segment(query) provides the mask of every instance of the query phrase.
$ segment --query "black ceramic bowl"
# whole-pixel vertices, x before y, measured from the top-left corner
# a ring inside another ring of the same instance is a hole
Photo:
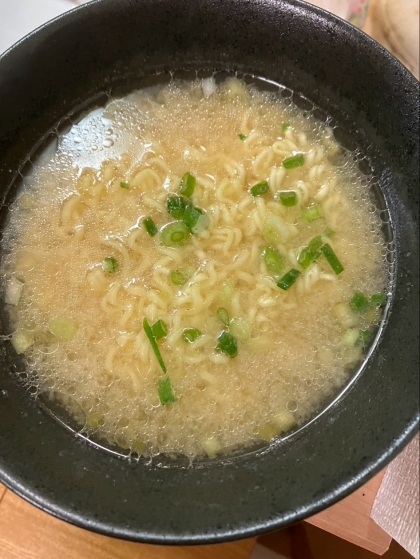
[[[166,468],[118,459],[76,437],[43,412],[15,377],[22,366],[6,341],[0,347],[0,480],[28,501],[64,520],[106,534],[145,542],[193,544],[224,541],[278,529],[320,511],[350,493],[386,465],[414,435],[418,426],[418,98],[418,82],[390,54],[354,27],[300,1],[250,0],[96,0],[51,22],[25,38],[0,58],[0,189],[5,201],[2,207],[1,227],[7,216],[7,203],[16,195],[16,181],[30,155],[60,119],[110,92],[141,84],[141,78],[161,71],[211,69],[243,72],[276,81],[309,98],[340,124],[344,140],[358,146],[367,156],[385,199],[396,252],[393,294],[386,325],[366,366],[338,401],[312,423],[287,440],[271,446],[267,451],[202,466]]]

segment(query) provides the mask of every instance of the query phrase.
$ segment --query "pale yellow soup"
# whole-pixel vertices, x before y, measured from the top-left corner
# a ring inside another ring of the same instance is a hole
[[[316,414],[349,378],[352,370],[365,356],[368,342],[361,343],[360,332],[374,332],[382,311],[372,304],[360,314],[348,303],[358,291],[368,298],[386,289],[385,247],[378,213],[368,194],[369,181],[360,174],[352,154],[345,153],[335,141],[333,131],[276,94],[264,93],[234,78],[217,85],[211,78],[140,91],[112,102],[104,109],[92,113],[60,140],[57,151],[37,168],[13,209],[6,240],[11,249],[2,266],[6,286],[5,295],[13,326],[12,345],[25,356],[31,381],[42,392],[55,396],[77,418],[81,431],[146,457],[160,453],[180,453],[192,458],[202,455],[214,456],[245,445],[286,435]],[[182,177],[188,172],[197,180],[190,201],[208,217],[201,232],[191,232],[183,245],[164,246],[162,228],[176,220],[167,211],[167,198],[179,196]],[[318,234],[329,245],[345,270],[337,275],[323,252],[305,269],[300,265],[302,251]],[[145,318],[150,326],[162,319],[168,335],[155,342],[168,372],[164,373],[143,327]],[[231,357],[218,344],[222,333],[235,340],[238,355]],[[264,256],[267,247],[276,251],[282,270],[269,270]],[[169,378],[174,402],[162,402],[158,382]],[[292,269],[300,273],[287,291],[276,284]],[[144,228],[144,218],[151,218],[159,231],[153,238]],[[303,164],[290,170],[284,160],[302,154]],[[185,339],[184,330],[195,328],[201,335],[191,343]],[[296,205],[283,206],[281,194],[291,191]],[[255,197],[250,189],[261,181],[267,192]],[[224,325],[217,314],[220,308],[227,310],[228,322]],[[175,285],[173,272],[181,272],[184,285]],[[309,221],[307,210],[315,207],[315,219]]]

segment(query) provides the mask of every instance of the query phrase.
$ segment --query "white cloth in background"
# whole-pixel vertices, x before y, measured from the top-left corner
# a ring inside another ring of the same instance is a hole
[[[388,467],[373,505],[371,516],[373,520],[415,558],[419,559],[419,449],[419,434],[414,439]]]
[[[76,4],[69,0],[0,0],[0,54],[2,53],[23,37],[41,25],[63,13],[70,9],[74,8]]]

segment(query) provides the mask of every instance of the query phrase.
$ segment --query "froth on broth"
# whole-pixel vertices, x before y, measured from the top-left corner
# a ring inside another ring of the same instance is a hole
[[[356,364],[363,359],[386,300],[386,249],[377,210],[369,197],[369,179],[360,174],[354,154],[344,151],[334,138],[333,130],[275,94],[263,92],[233,77],[217,85],[213,78],[186,82],[172,80],[168,85],[138,91],[93,112],[60,139],[56,152],[36,168],[12,209],[5,242],[10,249],[2,264],[6,304],[10,311],[13,348],[25,357],[31,385],[61,402],[79,422],[81,433],[101,438],[133,454],[149,456],[161,453],[214,456],[255,442],[283,436],[314,416],[348,379]]]

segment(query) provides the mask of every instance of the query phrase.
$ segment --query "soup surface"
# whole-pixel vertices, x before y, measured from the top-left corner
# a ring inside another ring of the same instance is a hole
[[[264,92],[233,78],[218,84],[212,78],[190,82],[172,81],[167,85],[138,91],[91,113],[59,140],[58,148],[36,168],[12,209],[6,239],[10,250],[3,263],[6,303],[10,311],[13,348],[25,356],[30,383],[65,406],[88,436],[95,435],[138,456],[180,452],[190,458],[226,452],[236,447],[281,436],[315,415],[348,379],[356,364],[362,360],[386,300],[386,251],[377,210],[369,197],[369,179],[360,174],[354,155],[343,150],[334,138],[332,129],[278,94]]]

